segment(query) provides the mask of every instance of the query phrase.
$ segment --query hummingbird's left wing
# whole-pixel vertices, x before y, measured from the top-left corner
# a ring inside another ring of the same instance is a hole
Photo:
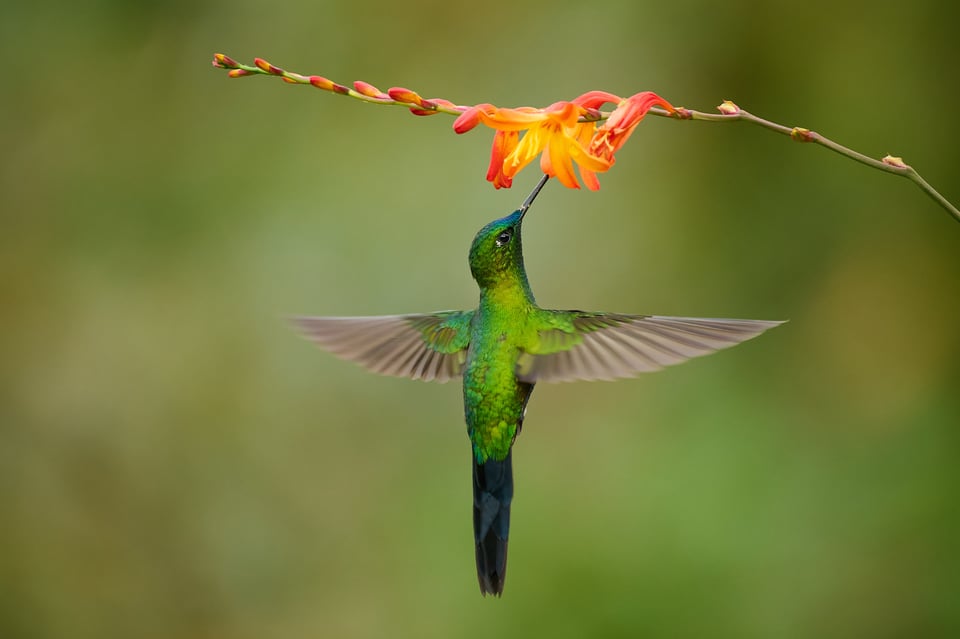
[[[351,360],[376,373],[411,378],[416,380],[445,382],[461,374],[465,361],[474,311],[445,311],[427,314],[353,317],[296,317],[292,320],[306,337],[343,359]]]
[[[550,328],[539,331],[539,339],[522,353],[517,364],[517,378],[527,382],[551,382],[609,380],[634,376],[639,373],[653,371],[738,344],[782,323],[777,321],[693,318],[629,315],[575,311],[545,311],[543,318]]]

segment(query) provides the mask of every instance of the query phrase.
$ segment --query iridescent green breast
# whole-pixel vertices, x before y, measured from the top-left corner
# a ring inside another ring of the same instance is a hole
[[[529,385],[521,383],[516,377],[516,366],[520,353],[518,342],[522,329],[518,322],[498,317],[485,317],[481,316],[474,328],[463,376],[464,407],[467,426],[477,460],[482,463],[488,459],[502,460],[507,456],[521,422],[524,405],[530,390]]]

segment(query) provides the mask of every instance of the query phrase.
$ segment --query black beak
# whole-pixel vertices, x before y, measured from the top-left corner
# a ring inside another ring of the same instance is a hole
[[[546,174],[544,174],[533,190],[524,201],[520,208],[520,220],[522,220],[531,205],[538,195],[541,190],[548,181],[550,176]]]

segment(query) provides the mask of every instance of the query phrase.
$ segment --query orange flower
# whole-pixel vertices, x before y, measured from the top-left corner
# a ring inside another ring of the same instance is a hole
[[[580,188],[573,169],[573,163],[578,164],[586,186],[594,190],[596,185],[595,173],[609,169],[610,162],[591,155],[586,148],[596,128],[595,121],[579,122],[581,117],[591,114],[590,107],[580,103],[562,101],[541,109],[522,107],[514,109],[498,108],[489,104],[480,104],[468,109],[453,123],[456,133],[468,131],[480,123],[496,130],[487,177],[497,188],[509,187],[514,176],[540,154],[540,169],[570,188]]]
[[[606,160],[612,166],[615,161],[614,155],[622,146],[631,135],[636,126],[653,106],[661,106],[671,113],[675,113],[676,109],[668,102],[653,92],[646,91],[634,95],[621,101],[604,124],[598,128],[589,146],[590,155]]]
[[[625,100],[615,95],[600,91],[590,91],[571,101],[560,101],[542,109],[528,107],[498,108],[490,104],[480,104],[468,109],[458,117],[454,124],[456,133],[466,132],[481,123],[496,130],[487,178],[497,188],[509,188],[515,175],[539,155],[541,170],[570,188],[580,188],[574,170],[574,163],[578,166],[582,183],[590,190],[600,189],[596,173],[607,171],[614,163],[614,154],[627,139],[635,126],[655,103],[673,111],[673,107],[653,93],[642,93]],[[608,102],[619,104],[607,123],[598,128],[596,122],[600,116],[599,107]]]

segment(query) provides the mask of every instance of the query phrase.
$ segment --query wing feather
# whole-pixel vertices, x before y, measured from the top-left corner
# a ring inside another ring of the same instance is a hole
[[[580,380],[609,380],[633,376],[640,373],[653,371],[732,346],[756,336],[783,322],[755,320],[650,316],[590,313],[571,311],[572,324],[541,331],[539,351],[526,353],[518,364],[518,376],[525,382],[560,382]]]
[[[466,357],[473,311],[443,311],[429,314],[357,317],[296,317],[292,320],[305,337],[342,359],[353,361],[376,373],[429,381],[445,382],[461,374]]]

